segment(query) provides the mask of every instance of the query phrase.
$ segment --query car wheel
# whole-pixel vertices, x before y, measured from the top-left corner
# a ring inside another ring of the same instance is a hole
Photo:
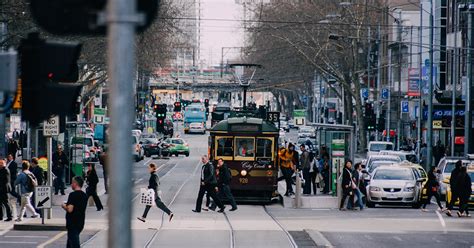
[[[374,208],[375,207],[375,203],[374,203],[367,201],[366,205],[367,205],[368,208]]]
[[[185,156],[188,157],[189,157],[189,153],[185,153]]]
[[[417,202],[412,204],[412,208],[417,209],[419,209],[420,208],[422,204],[421,201]]]
[[[150,153],[147,151],[145,151],[145,157],[150,157]]]
[[[140,161],[140,157],[138,156],[139,155],[135,156],[135,162],[139,162]]]

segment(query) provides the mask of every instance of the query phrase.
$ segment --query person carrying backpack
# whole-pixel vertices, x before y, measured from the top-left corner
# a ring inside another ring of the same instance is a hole
[[[31,203],[31,199],[34,189],[38,184],[35,176],[29,171],[30,165],[28,161],[22,161],[22,172],[18,176],[15,182],[15,186],[20,184],[20,191],[21,199],[20,210],[16,221],[22,221],[24,215],[27,210],[32,214],[31,218],[36,218],[40,216],[35,210]]]

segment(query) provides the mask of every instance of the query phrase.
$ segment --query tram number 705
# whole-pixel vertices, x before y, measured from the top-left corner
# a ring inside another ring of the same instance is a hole
[[[248,184],[248,178],[239,178],[239,182],[242,184]]]

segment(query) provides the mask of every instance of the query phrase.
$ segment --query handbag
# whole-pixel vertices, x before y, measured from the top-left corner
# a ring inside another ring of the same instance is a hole
[[[151,206],[155,205],[155,193],[153,189],[141,188],[140,191],[140,204],[143,205]]]
[[[357,185],[355,184],[353,180],[351,180],[351,188],[354,189],[352,190],[357,189]]]

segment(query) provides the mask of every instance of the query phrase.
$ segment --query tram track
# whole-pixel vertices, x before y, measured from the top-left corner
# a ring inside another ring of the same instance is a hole
[[[298,248],[298,246],[296,242],[289,232],[285,229],[281,223],[270,213],[265,205],[262,206],[266,214],[271,217],[271,218],[279,227],[286,235],[289,241],[293,248]]]

